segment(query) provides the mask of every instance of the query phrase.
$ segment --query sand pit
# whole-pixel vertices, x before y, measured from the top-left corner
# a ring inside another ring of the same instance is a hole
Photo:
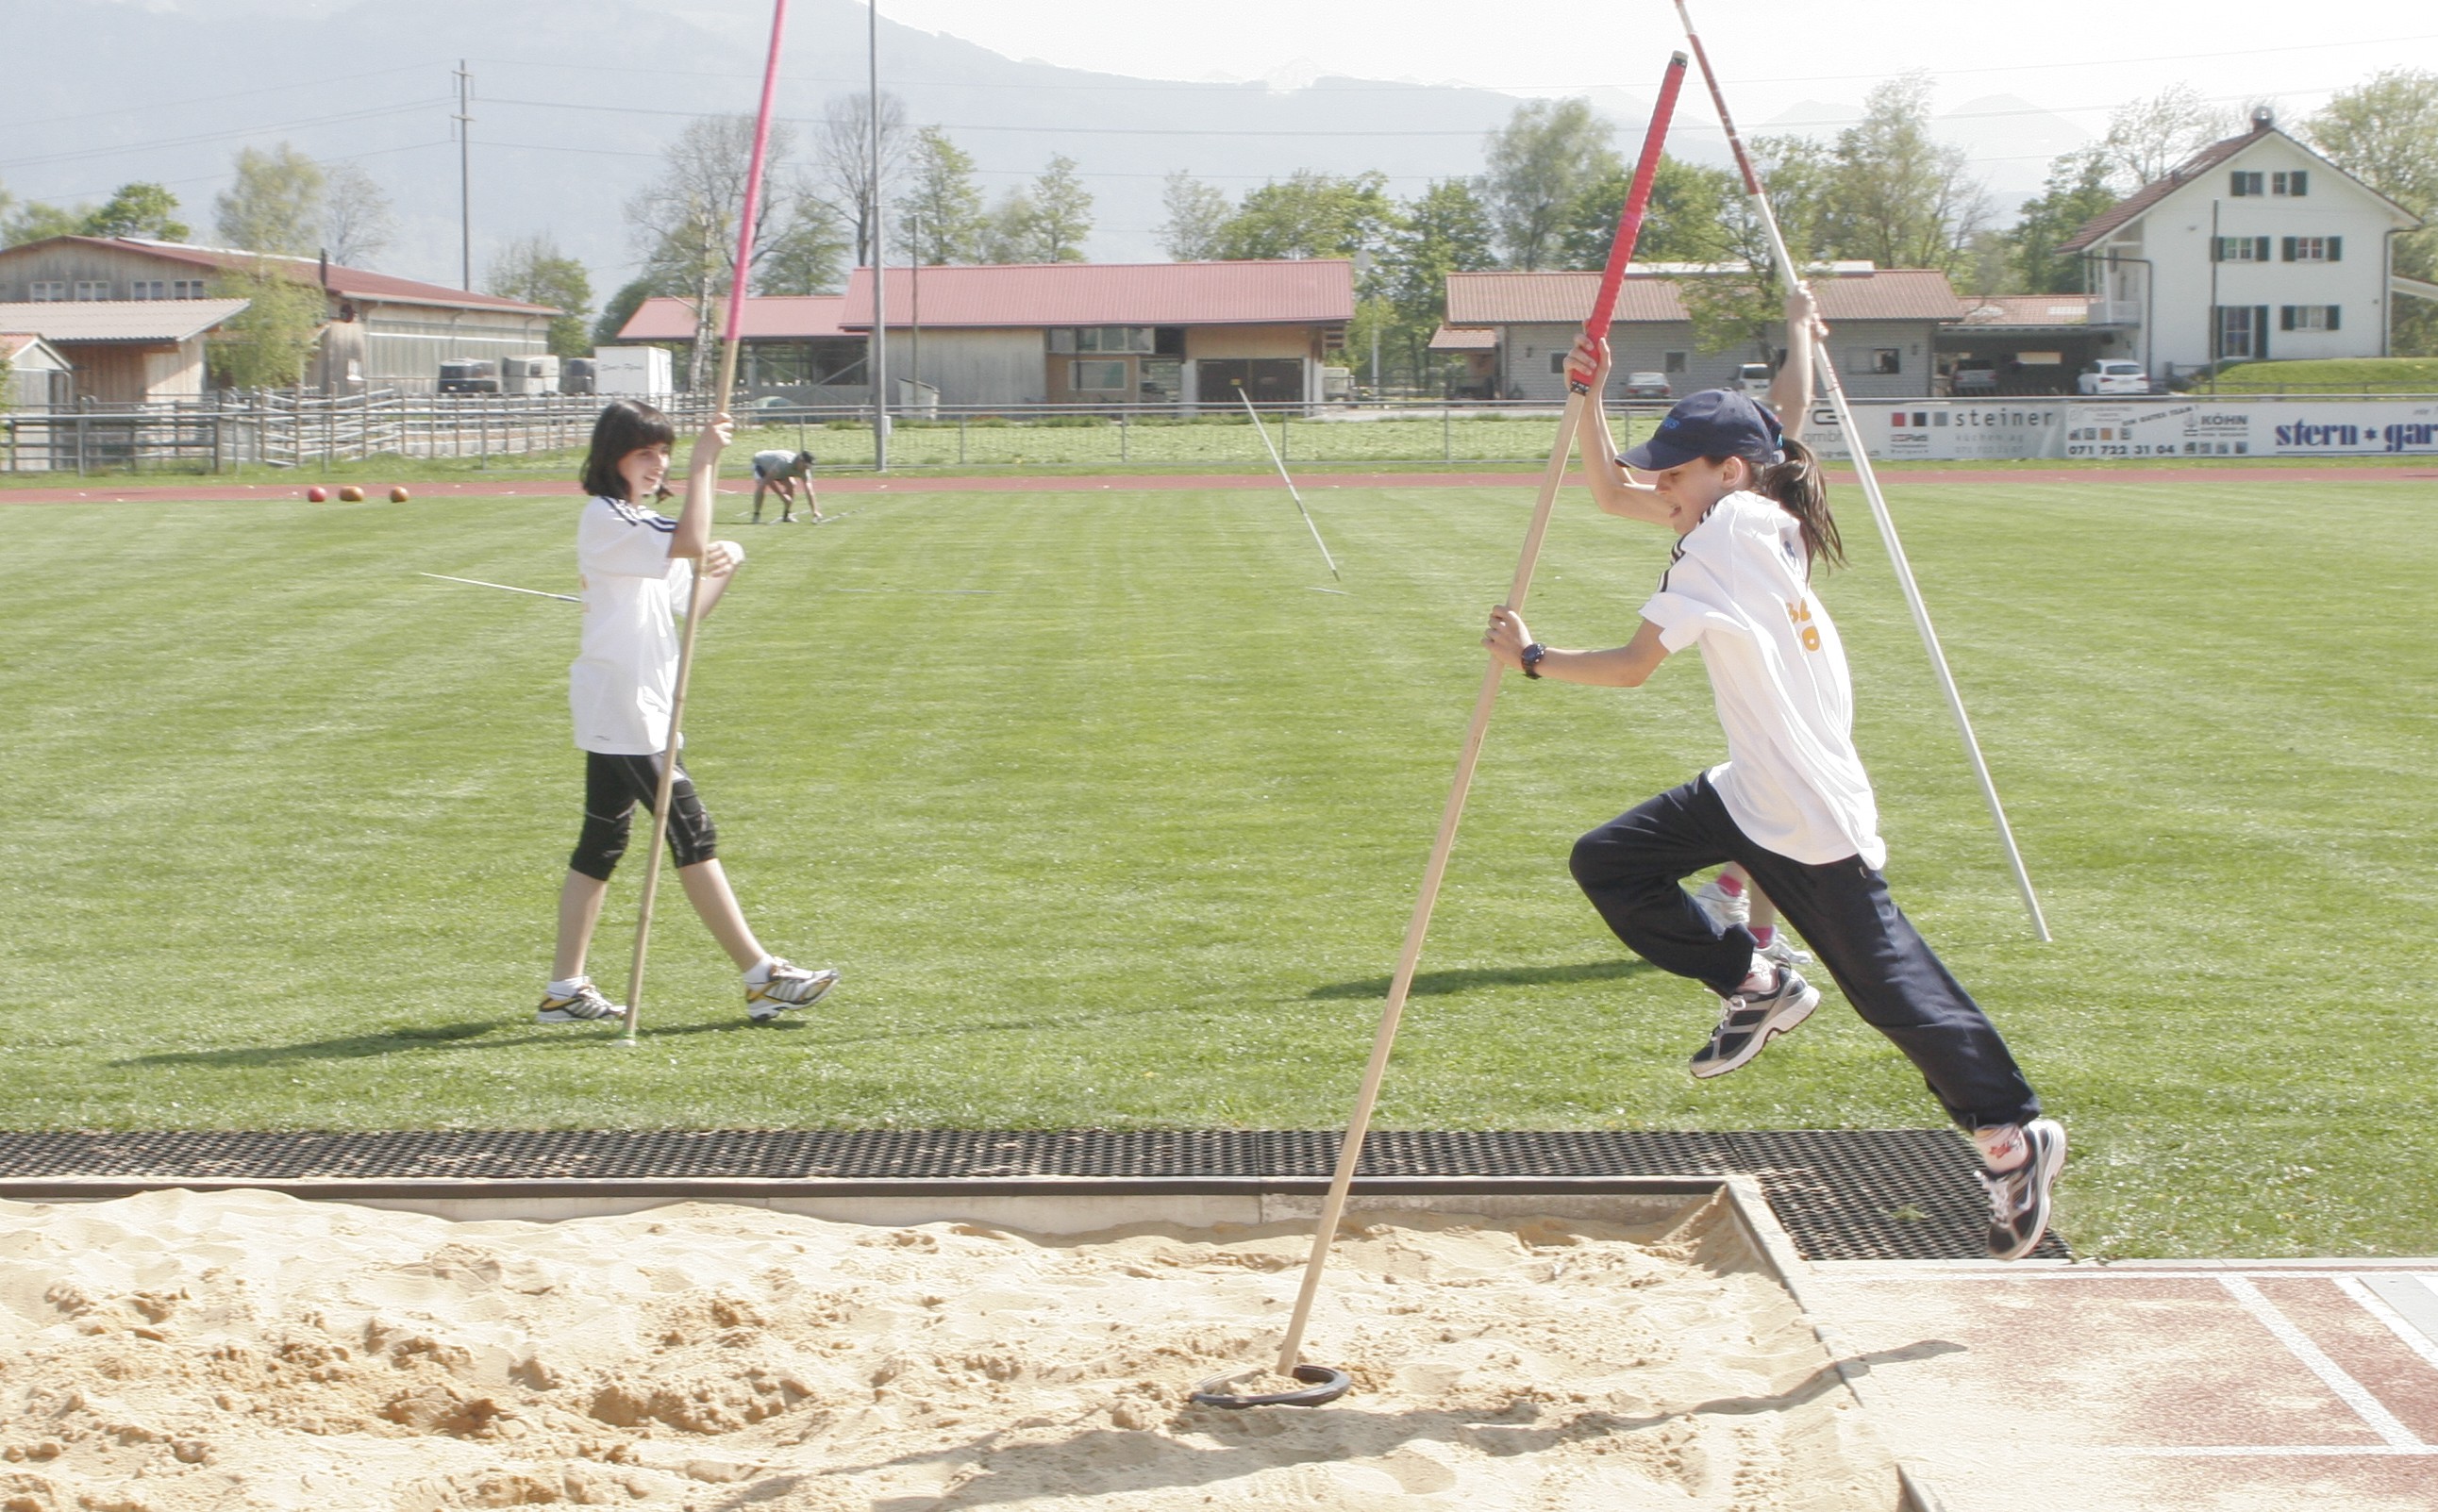
[[[1186,1402],[1195,1380],[1265,1359],[1293,1296],[1308,1228],[1131,1229],[1051,1241],[959,1222],[885,1229],[702,1204],[553,1224],[462,1222],[259,1193],[167,1193],[89,1204],[0,1204],[0,1512],[592,1505],[915,1512],[927,1508],[1323,1509],[1889,1509],[1899,1503],[1895,1471],[1800,1316],[1716,1202],[1667,1230],[1401,1213],[1342,1239],[1308,1353],[1354,1372],[1357,1392],[1331,1408],[1226,1413]]]

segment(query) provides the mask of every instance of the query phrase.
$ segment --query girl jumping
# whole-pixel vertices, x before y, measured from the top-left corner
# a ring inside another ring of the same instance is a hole
[[[1651,439],[1617,458],[1586,447],[1586,472],[1604,511],[1669,525],[1680,538],[1630,644],[1607,651],[1544,648],[1509,607],[1494,608],[1483,644],[1525,677],[1611,687],[1640,687],[1671,653],[1698,644],[1728,742],[1729,760],[1581,837],[1572,853],[1572,873],[1608,924],[1631,949],[1667,971],[1704,982],[1722,1000],[1719,1024],[1689,1067],[1701,1079],[1734,1072],[1812,1013],[1820,994],[1794,967],[1761,955],[1747,926],[1717,923],[1681,886],[1681,878],[1732,861],[1802,935],[1858,1011],[1914,1062],[1951,1117],[1972,1134],[1992,1204],[1987,1251],[2000,1260],[2027,1255],[2043,1234],[2067,1148],[1989,1019],[1937,958],[1888,895],[1873,791],[1851,741],[1852,690],[1839,635],[1810,580],[1814,562],[1843,565],[1842,547],[1813,455],[1749,397],[1714,389],[1678,402]],[[1607,434],[1599,401],[1611,361],[1606,343],[1581,337],[1569,366],[1595,372],[1585,434]],[[1789,329],[1807,378],[1813,319],[1808,301],[1789,306]],[[1636,483],[1626,467],[1655,476]]]

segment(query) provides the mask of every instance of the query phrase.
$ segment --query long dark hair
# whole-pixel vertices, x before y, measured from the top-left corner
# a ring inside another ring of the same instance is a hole
[[[666,415],[651,405],[631,399],[617,399],[607,406],[595,421],[580,484],[590,496],[626,500],[628,486],[617,468],[619,462],[631,451],[674,444],[675,431]],[[663,486],[657,497],[665,498],[669,491]]]
[[[1828,502],[1825,482],[1815,453],[1794,436],[1782,437],[1784,461],[1764,466],[1745,459],[1755,477],[1750,489],[1778,503],[1798,520],[1805,547],[1807,569],[1812,561],[1825,559],[1833,569],[1847,565],[1839,533]]]

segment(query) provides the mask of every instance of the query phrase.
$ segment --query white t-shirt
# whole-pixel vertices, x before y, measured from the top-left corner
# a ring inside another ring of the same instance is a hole
[[[1729,760],[1707,773],[1735,823],[1756,844],[1806,864],[1821,865],[1858,855],[1874,870],[1884,865],[1885,848],[1878,834],[1875,798],[1851,739],[1853,695],[1838,632],[1807,581],[1799,523],[1775,501],[1752,492],[1738,492],[1722,500],[1679,543],[1676,556],[1641,615],[1660,627],[1662,643],[1672,653],[1698,642],[1729,747]]]
[[[571,668],[570,695],[576,747],[608,754],[657,754],[665,750],[680,646],[674,617],[683,612],[691,590],[692,565],[668,554],[677,521],[622,500],[595,496],[585,504],[578,526],[577,555],[583,585],[583,626],[579,654]]]

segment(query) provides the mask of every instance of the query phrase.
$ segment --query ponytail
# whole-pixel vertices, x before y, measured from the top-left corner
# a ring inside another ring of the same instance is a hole
[[[1784,462],[1757,468],[1752,490],[1776,502],[1798,520],[1806,551],[1807,568],[1814,560],[1825,559],[1833,569],[1847,565],[1839,533],[1828,502],[1825,483],[1815,453],[1794,436],[1783,437]]]

